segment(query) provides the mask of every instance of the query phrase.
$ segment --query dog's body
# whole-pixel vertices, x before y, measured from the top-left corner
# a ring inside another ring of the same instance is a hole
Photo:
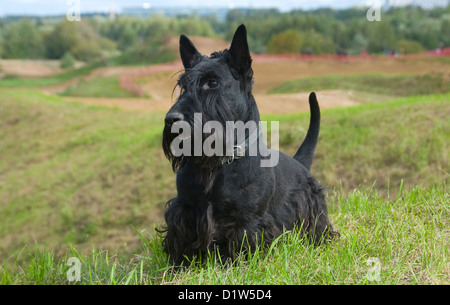
[[[267,246],[285,230],[299,228],[317,243],[336,234],[329,223],[323,188],[309,172],[319,132],[320,113],[314,92],[310,96],[311,118],[310,127],[304,142],[293,158],[280,152],[267,149],[260,136],[254,141],[263,149],[252,156],[247,150],[242,157],[231,158],[224,156],[174,156],[170,144],[177,135],[171,132],[171,127],[177,122],[183,120],[194,126],[193,114],[197,112],[203,115],[203,124],[210,120],[216,120],[225,125],[225,121],[260,122],[259,112],[251,92],[253,77],[245,27],[241,25],[236,32],[229,50],[213,53],[211,57],[206,57],[199,54],[188,38],[182,35],[180,39],[180,53],[186,72],[180,77],[179,84],[183,91],[177,102],[167,114],[163,138],[163,148],[177,173],[177,197],[169,201],[165,217],[167,225],[163,245],[173,262],[177,264],[198,255],[205,257],[208,251],[217,248],[224,258],[233,258],[237,252],[260,245],[262,240]],[[279,154],[278,165],[271,167],[261,167],[261,160],[267,159],[267,152]],[[246,134],[248,139],[250,130]]]

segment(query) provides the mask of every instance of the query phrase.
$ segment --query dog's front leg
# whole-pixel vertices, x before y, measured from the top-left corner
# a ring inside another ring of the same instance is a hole
[[[185,202],[178,197],[169,201],[167,210],[165,214],[166,225],[167,224],[165,237],[163,242],[164,250],[170,257],[173,262],[178,265],[184,262],[186,263],[196,256],[201,258],[205,256],[210,249],[214,234],[214,223],[212,219],[212,207],[207,203],[200,205],[189,202]]]

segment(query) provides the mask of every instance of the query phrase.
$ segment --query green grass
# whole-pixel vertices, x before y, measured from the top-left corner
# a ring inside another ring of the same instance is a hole
[[[134,94],[120,88],[119,83],[119,76],[112,76],[110,77],[100,77],[89,80],[83,80],[67,88],[67,89],[60,93],[60,95],[65,96],[90,97],[100,97],[117,98],[121,98],[138,97]]]
[[[337,109],[322,112],[321,129],[311,172],[323,183],[349,191],[361,185],[371,185],[375,182],[375,187],[381,191],[391,188],[398,188],[402,178],[408,186],[421,185],[433,185],[450,181],[450,120],[450,94],[439,95],[417,96],[397,99],[384,103],[376,103]],[[280,120],[280,149],[290,155],[295,153],[301,140],[306,134],[310,114],[303,115],[273,116],[262,117],[264,120]],[[320,104],[320,95],[317,96]]]
[[[166,162],[160,149],[160,137],[163,113],[148,114],[128,113],[119,110],[66,102],[58,97],[47,95],[34,91],[1,89],[0,116],[0,209],[0,233],[3,237],[0,243],[0,258],[37,239],[44,246],[53,246],[57,243],[76,243],[87,249],[92,241],[100,244],[105,240],[116,248],[128,242],[132,247],[134,232],[127,227],[131,224],[138,226],[161,222],[160,212],[167,198],[173,195],[172,187],[174,180],[170,165]],[[135,240],[133,244],[139,244],[139,240]]]
[[[173,269],[162,251],[160,238],[155,236],[148,238],[137,232],[142,241],[142,248],[132,255],[123,253],[111,254],[107,251],[93,248],[91,253],[82,255],[72,248],[62,256],[36,246],[21,253],[21,258],[28,262],[25,266],[19,262],[14,267],[0,266],[0,284],[70,284],[67,275],[73,265],[67,264],[70,257],[79,258],[81,263],[80,281],[71,283],[91,285],[96,284],[282,284],[448,284],[450,280],[449,255],[449,226],[450,200],[446,186],[428,188],[416,187],[406,191],[398,189],[388,201],[373,189],[357,190],[346,196],[334,193],[330,199],[332,206],[331,216],[336,227],[341,233],[341,238],[326,246],[315,247],[305,242],[296,232],[287,232],[276,240],[266,251],[258,250],[246,256],[239,256],[235,262],[222,264],[212,253],[203,265],[195,261],[185,269]]]
[[[320,138],[311,172],[324,184],[329,186],[328,199],[332,221],[341,233],[341,239],[329,246],[314,248],[300,242],[296,234],[285,234],[267,256],[259,252],[224,269],[212,260],[202,267],[196,264],[182,271],[174,271],[168,264],[152,226],[163,224],[162,214],[165,202],[175,195],[175,177],[161,150],[161,135],[164,113],[144,114],[65,101],[61,98],[31,90],[0,89],[0,256],[0,283],[67,283],[67,258],[77,255],[82,261],[82,284],[181,283],[448,283],[449,205],[448,187],[450,180],[449,156],[450,152],[450,94],[407,97],[383,103],[323,111]],[[280,146],[282,151],[293,155],[305,134],[309,118],[309,114],[265,115],[263,120],[280,120]],[[369,268],[366,264],[370,257],[379,258],[381,266],[381,282],[370,282],[365,277]]]
[[[352,90],[368,92],[379,94],[399,96],[408,96],[421,95],[450,92],[450,83],[447,75],[435,73],[433,74],[418,75],[406,74],[369,74],[347,75],[336,75],[309,77],[285,82],[270,90],[269,93],[291,93],[313,91],[320,87],[323,90],[337,89]]]

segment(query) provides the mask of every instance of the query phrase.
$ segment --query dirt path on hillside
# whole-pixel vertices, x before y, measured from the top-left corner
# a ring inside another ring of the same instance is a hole
[[[308,101],[309,93],[297,93],[295,94],[273,94],[269,95],[265,94],[258,94],[254,95],[257,104],[261,113],[286,114],[290,113],[307,112],[309,111],[309,103]],[[359,104],[358,98],[357,100],[350,91],[332,90],[325,90],[321,91],[316,91],[318,101],[321,109],[326,109],[340,107],[353,106]]]
[[[417,74],[438,72],[445,73],[448,67],[435,61],[397,58],[373,58],[369,60],[337,60],[325,58],[310,60],[301,60],[294,58],[265,55],[253,55],[253,65],[255,81],[253,92],[257,103],[262,113],[286,113],[308,111],[308,96],[309,92],[292,94],[267,94],[268,90],[286,81],[299,78],[325,75],[375,73],[413,73]],[[88,80],[97,77],[112,76],[116,75],[120,77],[121,87],[137,94],[150,96],[151,98],[94,98],[64,97],[68,100],[79,101],[89,104],[117,107],[128,110],[137,110],[152,111],[156,110],[167,111],[175,101],[179,93],[175,88],[179,73],[183,70],[180,60],[174,62],[144,67],[115,67],[98,69],[81,79]],[[316,91],[322,109],[356,105],[361,101],[350,91],[336,90],[321,91],[318,87]],[[45,88],[46,92],[55,93],[80,80],[78,79],[56,86]]]
[[[180,61],[146,67],[125,67],[103,68],[97,70],[83,79],[88,80],[93,78],[117,75],[128,82],[133,86],[139,87],[140,92],[146,94],[152,98],[101,98],[79,97],[63,97],[67,100],[78,101],[92,105],[115,107],[127,110],[154,111],[168,111],[175,102],[179,92],[176,87],[178,76],[183,69]],[[282,114],[309,111],[308,96],[310,92],[290,94],[267,94],[267,90],[287,80],[305,76],[305,72],[299,74],[299,70],[306,71],[303,66],[309,63],[298,63],[274,61],[268,61],[265,57],[261,64],[257,58],[254,63],[255,77],[254,96],[261,113],[267,113]],[[350,106],[358,104],[358,100],[350,91],[334,90],[315,91],[322,109],[333,108],[343,106]],[[54,93],[66,87],[67,83],[47,88],[53,89],[48,93]],[[327,72],[322,69],[316,69],[323,74]],[[283,70],[288,72],[283,74]]]
[[[116,107],[126,110],[143,111],[160,111],[167,112],[174,103],[170,98],[154,98],[150,99],[144,98],[100,98],[78,97],[64,97],[65,100],[82,102],[86,104],[103,106]],[[309,93],[297,93],[295,94],[258,94],[254,95],[256,102],[261,113],[283,114],[292,113],[305,112],[309,111],[308,97]],[[334,90],[325,90],[316,92],[321,109],[325,109],[339,107],[351,106],[359,104],[358,99],[354,97],[352,93],[348,91]]]
[[[81,81],[88,81],[95,78],[100,77],[118,76],[125,75],[132,73],[141,67],[125,67],[121,66],[119,67],[105,67],[99,68],[93,71],[87,75],[73,78],[68,81],[62,83],[41,88],[42,91],[46,93],[55,94],[63,91],[69,87]]]
[[[3,74],[10,75],[16,75],[20,77],[39,77],[52,75],[63,71],[59,66],[59,60],[37,60],[15,59],[0,59],[0,67]]]

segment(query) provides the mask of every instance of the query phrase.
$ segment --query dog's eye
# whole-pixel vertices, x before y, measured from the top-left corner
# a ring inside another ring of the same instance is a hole
[[[216,79],[211,79],[213,78],[209,79],[208,79],[204,85],[203,87],[206,91],[206,89],[210,89],[218,87],[219,84],[218,83]]]

